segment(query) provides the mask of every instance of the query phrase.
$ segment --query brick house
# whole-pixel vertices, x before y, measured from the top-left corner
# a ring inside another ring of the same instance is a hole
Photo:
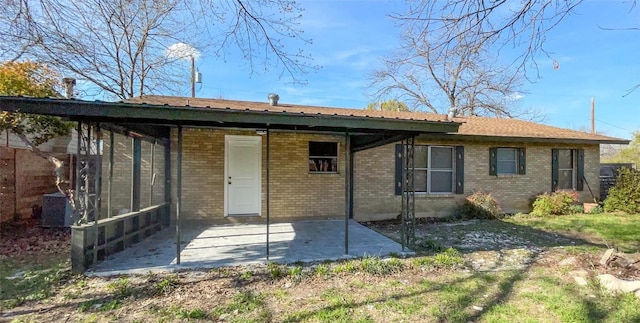
[[[542,192],[564,189],[578,192],[581,201],[592,201],[599,193],[599,144],[629,144],[626,140],[553,127],[519,120],[476,117],[452,117],[436,114],[345,109],[258,102],[159,96],[145,96],[122,102],[109,102],[0,96],[0,111],[17,112],[58,116],[77,122],[76,201],[76,215],[88,219],[88,223],[72,226],[72,268],[79,273],[102,259],[173,225],[176,233],[176,263],[180,265],[181,241],[181,221],[215,222],[266,222],[266,255],[269,255],[269,222],[302,219],[344,218],[344,254],[349,254],[348,226],[352,219],[363,221],[395,218],[402,213],[402,246],[412,245],[414,217],[440,217],[448,215],[455,205],[478,189],[494,194],[505,213],[528,212],[529,199]]]
[[[442,217],[448,215],[454,206],[477,189],[489,192],[497,199],[505,213],[528,212],[530,199],[539,193],[565,189],[577,191],[581,201],[593,201],[592,196],[599,196],[599,144],[627,144],[626,140],[544,125],[520,120],[479,117],[456,117],[449,121],[445,115],[404,112],[389,112],[288,105],[271,106],[266,102],[254,102],[157,96],[146,96],[129,100],[129,103],[178,106],[225,108],[229,110],[245,110],[292,113],[310,117],[320,113],[361,117],[460,123],[458,131],[447,133],[422,133],[415,138],[414,172],[416,217]],[[240,216],[262,216],[266,210],[267,153],[269,157],[270,212],[273,219],[326,218],[342,218],[345,214],[345,135],[341,133],[285,130],[270,130],[269,149],[262,135],[254,129],[204,128],[184,128],[182,187],[183,218],[187,219],[218,220]],[[399,141],[353,153],[352,217],[359,221],[394,219],[401,211],[401,180],[402,168],[399,158]],[[171,137],[175,145],[177,131],[173,129]]]

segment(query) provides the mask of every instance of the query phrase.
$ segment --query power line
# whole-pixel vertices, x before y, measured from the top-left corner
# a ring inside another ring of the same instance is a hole
[[[626,129],[621,127],[604,121],[597,119],[596,120],[597,122],[606,124],[612,127],[622,130],[630,132],[634,132],[632,130]]]

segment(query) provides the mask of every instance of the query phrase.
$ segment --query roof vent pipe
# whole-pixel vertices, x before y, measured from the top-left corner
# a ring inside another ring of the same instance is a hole
[[[279,95],[275,93],[271,93],[268,95],[269,103],[272,106],[277,106],[279,98]]]
[[[456,107],[450,107],[448,110],[447,118],[450,122],[455,116],[456,118],[458,108]]]
[[[66,77],[62,79],[62,81],[65,87],[65,94],[67,99],[72,99],[73,97],[74,86],[76,85],[76,81],[74,78]]]

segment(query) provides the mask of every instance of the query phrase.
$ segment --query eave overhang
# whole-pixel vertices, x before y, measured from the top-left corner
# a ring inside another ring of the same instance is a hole
[[[0,110],[4,111],[64,117],[74,121],[97,122],[105,122],[117,124],[141,124],[159,126],[176,126],[256,128],[345,132],[377,134],[381,132],[390,133],[449,133],[457,131],[460,123],[452,122],[381,118],[338,115],[261,111],[225,108],[158,105],[61,99],[0,96]]]
[[[614,138],[601,140],[597,139],[569,138],[530,137],[506,136],[469,135],[467,134],[462,134],[453,133],[449,134],[439,134],[419,135],[417,139],[431,140],[436,139],[458,141],[492,142],[519,143],[542,143],[565,144],[622,144],[626,145],[630,143],[629,140]]]

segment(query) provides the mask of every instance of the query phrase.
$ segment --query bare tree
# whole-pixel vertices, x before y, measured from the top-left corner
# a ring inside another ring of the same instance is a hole
[[[261,70],[280,69],[280,75],[290,77],[293,82],[305,82],[301,77],[309,70],[314,68],[309,57],[302,50],[290,51],[284,48],[284,41],[297,40],[302,47],[311,41],[303,37],[298,22],[301,10],[294,1],[280,0],[262,0],[258,1],[232,0],[215,1],[211,0],[87,0],[81,1],[59,0],[14,0],[5,2],[0,12],[0,55],[6,59],[27,58],[59,68],[64,75],[73,76],[92,85],[98,90],[112,97],[123,99],[144,94],[163,92],[175,93],[179,81],[187,70],[178,62],[181,58],[174,55],[166,55],[166,51],[172,44],[185,43],[206,54],[214,54],[224,58],[234,48],[241,52],[248,64],[249,73],[257,73]]]
[[[527,66],[536,62],[531,59],[536,52],[543,51],[542,46],[546,32],[565,17],[580,1],[533,0],[520,2],[506,1],[459,0],[441,1],[422,0],[410,2],[406,13],[390,15],[404,31],[401,47],[396,53],[385,59],[383,67],[371,74],[373,94],[376,98],[392,96],[407,101],[413,109],[424,109],[436,113],[441,113],[455,107],[459,113],[470,115],[484,115],[542,120],[544,116],[538,111],[528,108],[521,108],[516,100],[521,94],[522,81],[527,77]],[[523,53],[510,62],[498,59],[500,50],[507,44],[524,47]]]
[[[424,0],[412,1],[406,14],[391,16],[396,20],[414,29],[440,35],[437,39],[432,40],[432,47],[437,48],[444,47],[456,42],[458,38],[472,36],[475,43],[484,48],[492,48],[497,55],[499,50],[506,46],[516,48],[519,54],[514,57],[510,65],[520,71],[526,72],[528,68],[533,67],[537,71],[536,55],[542,52],[546,54],[543,46],[546,39],[546,34],[571,13],[584,0],[536,0],[518,1],[498,0],[494,1],[476,0],[450,0],[446,1]]]
[[[433,43],[432,39],[438,40],[447,35],[419,28],[412,24],[407,24],[403,35],[401,47],[396,53],[384,59],[384,67],[371,74],[373,96],[378,99],[391,96],[408,103],[412,110],[425,110],[435,113],[446,113],[448,109],[455,108],[460,115],[486,115],[504,117],[516,117],[532,119],[539,119],[540,115],[529,109],[520,109],[516,103],[521,92],[519,88],[521,84],[519,75],[507,67],[500,66],[495,59],[491,59],[484,46],[473,34],[460,34],[455,40],[445,44]]]

